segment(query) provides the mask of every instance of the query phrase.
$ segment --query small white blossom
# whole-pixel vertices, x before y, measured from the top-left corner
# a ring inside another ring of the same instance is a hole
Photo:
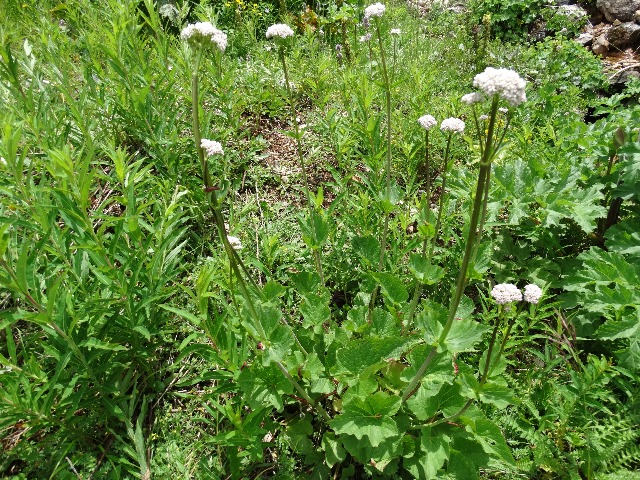
[[[503,114],[507,114],[508,113],[508,109],[504,107],[500,107],[498,110],[499,112]]]
[[[0,156],[0,166],[7,166],[7,162],[5,158]]]
[[[491,295],[497,303],[501,305],[506,304],[512,302],[516,302],[521,301],[523,297],[522,292],[518,289],[516,285],[510,284],[496,284],[491,291]]]
[[[519,76],[518,73],[512,70],[503,68],[497,69],[488,67],[485,71],[475,76],[473,83],[474,87],[479,88],[483,93],[489,97],[497,95],[504,99],[513,107],[514,107],[526,101],[526,95],[525,91],[526,81]]]
[[[489,119],[488,115],[484,114],[478,117],[480,121],[485,121]]]
[[[382,17],[382,16],[385,12],[385,5],[379,2],[374,4],[373,4],[366,8],[364,13],[364,17],[366,18],[375,17]]]
[[[543,292],[537,285],[533,284],[529,284],[524,287],[524,300],[530,303],[537,304],[541,297]]]
[[[214,44],[222,53],[226,49],[227,43],[227,35],[223,32],[215,27],[209,22],[198,22],[194,24],[190,24],[181,31],[181,39],[193,45],[203,45]]]
[[[367,33],[367,34],[361,36],[359,40],[360,42],[361,43],[365,43],[372,39],[372,35],[371,33]]]
[[[469,105],[474,105],[472,104],[478,103],[484,100],[484,96],[479,93],[475,92],[473,93],[469,93],[464,95],[461,99],[462,102]]]
[[[284,24],[276,24],[269,26],[266,32],[266,39],[276,38],[285,39],[291,37],[293,37],[294,33],[292,29],[288,25]]]
[[[241,250],[243,247],[241,242],[239,238],[234,236],[228,235],[227,237],[228,241],[232,248],[236,250]]]
[[[443,120],[441,124],[440,129],[444,132],[463,133],[465,128],[465,122],[457,118],[448,118]]]
[[[433,116],[429,115],[426,115],[422,116],[417,120],[420,126],[426,130],[430,129],[437,124],[436,120]]]
[[[401,34],[401,30],[397,28],[394,28],[390,30],[390,34],[393,35],[399,35]]]
[[[222,146],[219,142],[206,139],[202,139],[200,146],[205,152],[207,156],[223,155],[224,153]]]

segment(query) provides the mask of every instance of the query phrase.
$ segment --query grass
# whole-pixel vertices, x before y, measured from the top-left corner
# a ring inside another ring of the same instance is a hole
[[[378,44],[360,41],[362,4],[331,10],[297,32],[285,51],[297,119],[293,119],[276,46],[263,39],[266,26],[275,20],[299,25],[295,11],[278,18],[278,4],[258,2],[255,14],[205,2],[179,3],[176,24],[156,13],[152,1],[5,2],[0,7],[0,105],[5,117],[0,144],[0,304],[0,441],[2,478],[428,478],[631,478],[640,461],[633,424],[638,417],[637,336],[631,325],[640,296],[636,282],[637,170],[637,83],[604,101],[596,96],[607,88],[599,61],[569,41],[557,37],[532,46],[473,36],[473,15],[435,8],[421,17],[400,2],[390,2],[381,26],[401,29],[400,37],[383,36],[393,109],[387,118]],[[472,111],[459,100],[486,65],[512,68],[526,78],[528,102],[510,114],[505,146],[494,160],[483,242],[473,256],[466,286],[450,338],[439,339],[465,247],[480,154]],[[201,136],[222,142],[226,155],[207,160],[229,234],[243,242],[238,255],[256,286],[243,298],[218,234],[193,141],[191,110],[192,52],[178,36],[188,22],[220,19],[230,41],[219,66],[207,56],[199,70]],[[425,197],[425,132],[415,121],[423,114],[464,119],[468,129],[451,143],[450,158],[454,160],[446,191],[439,188],[447,137],[434,129],[430,134],[432,191]],[[527,281],[544,287],[545,299],[538,307],[498,308],[488,294],[495,283]],[[441,348],[414,396],[425,402],[394,403],[425,358],[430,339]],[[279,363],[333,418],[324,424],[276,367]],[[294,120],[302,128],[301,153],[308,169],[311,208],[309,214],[295,137]],[[427,228],[442,195],[447,195],[440,233]],[[431,271],[417,259],[423,243],[435,236]],[[599,228],[617,195],[623,200],[609,232]],[[425,283],[414,322],[407,306],[419,279]],[[350,352],[380,352],[399,339],[405,342],[357,365]],[[325,281],[317,280],[314,247],[321,249]],[[388,248],[379,256],[384,217],[389,219]],[[496,340],[504,341],[504,356],[485,358]],[[359,410],[369,412],[351,426],[345,419]],[[602,119],[588,125],[585,114],[595,110]],[[386,180],[387,148],[391,159],[391,183]],[[326,230],[326,239],[314,246],[317,230]],[[250,303],[257,305],[258,320],[250,317]],[[390,145],[386,141],[387,121],[392,124]]]

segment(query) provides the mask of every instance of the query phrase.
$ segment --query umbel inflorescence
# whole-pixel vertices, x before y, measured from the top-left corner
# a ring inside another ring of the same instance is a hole
[[[526,101],[526,92],[525,94],[526,81],[519,76],[517,72],[509,69],[488,67],[485,71],[475,76],[473,86],[481,90],[483,94],[490,98],[496,95],[505,100],[510,106],[515,107]],[[475,103],[479,97],[468,97],[466,94],[463,98],[464,103]]]
[[[227,35],[223,32],[215,27],[209,22],[197,22],[197,23],[189,25],[182,30],[181,35],[181,39],[193,46],[210,46],[212,45],[218,48],[221,52],[225,51],[227,44]]]
[[[491,291],[491,295],[497,304],[502,305],[514,302],[519,302],[523,300],[523,294],[519,288],[513,284],[504,283],[500,284],[496,284]],[[524,301],[534,304],[537,304],[542,296],[542,290],[536,284],[527,284],[524,289]]]

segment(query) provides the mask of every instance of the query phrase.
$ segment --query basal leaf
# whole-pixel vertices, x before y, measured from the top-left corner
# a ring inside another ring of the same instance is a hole
[[[260,408],[268,405],[273,407],[280,412],[284,407],[283,399],[285,395],[293,394],[293,387],[280,370],[273,364],[265,366],[255,362],[251,367],[243,369],[238,379],[238,384],[243,393],[243,397],[252,408]]]
[[[373,276],[380,285],[383,293],[385,297],[395,304],[401,304],[407,301],[408,297],[408,293],[401,280],[394,275],[384,272],[372,274]]]
[[[345,369],[354,376],[358,376],[370,367],[379,365],[381,366],[384,359],[397,357],[406,343],[406,339],[394,337],[395,338],[378,338],[373,337],[350,341],[348,345],[337,351],[337,357],[338,363]]]
[[[359,440],[366,437],[372,447],[377,447],[382,443],[390,439],[395,439],[399,434],[397,424],[391,416],[395,414],[400,407],[400,398],[390,396],[383,392],[378,392],[364,399],[356,398],[346,406],[344,412],[333,419],[330,424],[336,433],[352,435]]]
[[[473,320],[454,320],[451,328],[444,342],[448,351],[452,353],[465,352],[474,351],[474,346],[481,341],[484,333],[491,328]]]
[[[436,265],[429,263],[423,255],[412,254],[409,263],[409,268],[416,279],[420,282],[426,285],[432,285],[437,283],[444,275],[444,269]]]
[[[357,255],[369,266],[378,265],[380,254],[380,245],[378,240],[372,236],[364,236],[362,237],[355,237],[352,241],[353,248]]]

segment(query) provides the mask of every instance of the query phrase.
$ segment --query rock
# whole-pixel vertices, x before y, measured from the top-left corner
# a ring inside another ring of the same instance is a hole
[[[629,22],[634,20],[635,12],[640,9],[640,0],[597,0],[596,5],[599,10],[602,11],[609,22],[613,22],[617,19],[623,22]]]
[[[616,87],[623,87],[633,79],[640,79],[640,63],[638,64],[626,66],[612,75],[609,79],[610,85],[615,88]]]
[[[640,10],[637,10],[635,13],[635,18],[634,16],[635,22],[640,24]]]
[[[557,13],[574,20],[579,20],[583,18],[589,16],[586,10],[577,5],[562,5],[558,7]]]
[[[592,47],[592,52],[597,55],[604,57],[608,52],[609,47],[609,43],[606,38],[606,35],[601,35],[593,40]]]
[[[606,34],[606,39],[610,45],[618,49],[623,50],[630,47],[634,49],[640,45],[640,25],[633,22],[625,22],[610,28]]]
[[[583,46],[586,47],[590,46],[593,42],[593,35],[592,35],[588,33],[582,33],[574,40]]]

